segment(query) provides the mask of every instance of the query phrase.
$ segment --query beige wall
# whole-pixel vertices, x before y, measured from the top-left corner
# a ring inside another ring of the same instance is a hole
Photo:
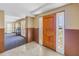
[[[38,28],[39,26],[39,22],[38,18],[40,17],[35,17],[34,20],[34,28]]]
[[[4,11],[0,11],[0,28],[4,28]]]
[[[34,28],[34,17],[33,17],[28,16],[24,18],[26,22],[24,23],[26,23],[25,27],[28,28]]]
[[[15,29],[18,29],[16,28],[21,27],[20,21],[16,21],[18,22],[15,22]]]
[[[66,28],[73,29],[79,29],[79,15],[78,17],[79,13],[79,6],[77,4],[73,4],[73,5],[68,6],[66,10],[66,11],[65,24]]]
[[[62,11],[66,12],[65,13],[65,29],[79,29],[79,15],[78,17],[79,13],[79,4],[68,4],[70,5],[66,5],[62,7],[55,9],[52,10],[38,15],[38,16],[42,16],[55,13]]]
[[[34,23],[32,22],[34,22],[34,18],[32,17],[28,17],[28,28],[33,28],[34,27]]]
[[[25,37],[26,35],[26,20],[24,19],[22,19],[21,24],[21,35]]]

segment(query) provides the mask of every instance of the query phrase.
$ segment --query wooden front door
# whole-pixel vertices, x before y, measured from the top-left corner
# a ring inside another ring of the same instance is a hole
[[[51,15],[43,16],[43,45],[49,48],[56,50],[56,23],[55,14]]]

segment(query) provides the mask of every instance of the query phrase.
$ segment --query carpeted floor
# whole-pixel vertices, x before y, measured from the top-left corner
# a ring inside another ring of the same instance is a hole
[[[16,47],[22,45],[26,43],[26,41],[23,37],[19,36],[16,36],[15,33],[9,33],[5,34],[5,50],[8,50]]]

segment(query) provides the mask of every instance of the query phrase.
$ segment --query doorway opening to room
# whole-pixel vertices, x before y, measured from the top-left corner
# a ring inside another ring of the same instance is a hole
[[[25,20],[21,20],[23,21],[13,21],[9,22],[11,21],[6,21],[5,24],[5,36],[4,34],[5,37],[4,42],[4,46],[5,50],[9,50],[13,48],[15,48],[22,45],[26,43],[26,41],[25,34],[26,36],[25,27]]]

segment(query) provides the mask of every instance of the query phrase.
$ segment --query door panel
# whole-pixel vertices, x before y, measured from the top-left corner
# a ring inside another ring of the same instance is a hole
[[[56,48],[56,25],[55,14],[51,15],[43,16],[43,45],[50,48],[55,50]]]

